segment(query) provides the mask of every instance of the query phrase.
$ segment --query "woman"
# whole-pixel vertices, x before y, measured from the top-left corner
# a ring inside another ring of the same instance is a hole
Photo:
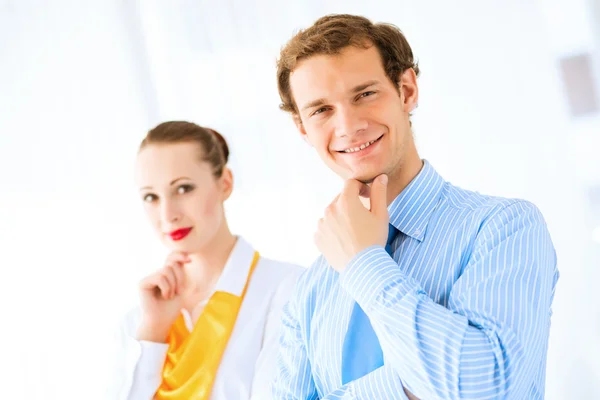
[[[232,172],[226,166],[229,152],[227,144],[218,132],[187,122],[173,121],[160,124],[149,132],[141,144],[136,163],[136,178],[148,217],[163,242],[171,251],[161,269],[142,280],[139,286],[141,305],[125,317],[119,340],[122,347],[116,398],[125,400],[172,399],[208,399],[217,400],[270,398],[269,386],[275,363],[281,309],[301,272],[301,267],[263,258],[241,237],[234,236],[228,228],[223,204],[231,194],[233,186]]]

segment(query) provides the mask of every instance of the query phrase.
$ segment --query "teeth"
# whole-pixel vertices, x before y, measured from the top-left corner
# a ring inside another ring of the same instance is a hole
[[[377,140],[373,140],[373,141],[368,142],[361,145],[361,146],[344,150],[345,153],[349,153],[356,152],[362,150],[367,147],[374,143]]]

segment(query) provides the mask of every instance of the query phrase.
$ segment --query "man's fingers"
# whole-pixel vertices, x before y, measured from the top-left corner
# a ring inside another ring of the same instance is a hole
[[[359,181],[354,179],[350,179],[345,182],[344,188],[336,202],[349,210],[359,205],[363,206],[364,199],[361,199],[361,197],[365,198],[369,196],[370,188],[365,184]]]
[[[387,203],[387,187],[388,177],[384,174],[380,174],[374,181],[371,186],[370,191],[370,198],[371,212],[380,217],[384,217],[388,218]]]
[[[361,182],[355,179],[350,179],[345,181],[343,190],[342,191],[342,195],[349,198],[353,197],[357,197],[360,195],[361,189],[364,184]]]
[[[371,189],[369,185],[363,183],[361,187],[359,192],[359,196],[365,198],[370,199],[371,193]]]

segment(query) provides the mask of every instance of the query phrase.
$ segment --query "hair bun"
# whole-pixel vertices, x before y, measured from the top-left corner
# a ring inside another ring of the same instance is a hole
[[[228,145],[225,139],[220,133],[215,130],[210,128],[205,128],[213,134],[219,143],[223,154],[224,156],[225,163],[229,162],[228,161],[229,151]]]

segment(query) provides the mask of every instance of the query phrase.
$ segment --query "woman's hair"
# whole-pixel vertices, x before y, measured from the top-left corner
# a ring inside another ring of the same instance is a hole
[[[212,168],[214,176],[218,179],[222,175],[224,168],[227,163],[229,154],[229,149],[226,141],[223,136],[213,129],[202,127],[193,123],[184,121],[168,121],[160,124],[150,130],[140,144],[140,151],[148,145],[153,144],[193,143],[197,143],[201,149],[201,160],[210,164]]]

